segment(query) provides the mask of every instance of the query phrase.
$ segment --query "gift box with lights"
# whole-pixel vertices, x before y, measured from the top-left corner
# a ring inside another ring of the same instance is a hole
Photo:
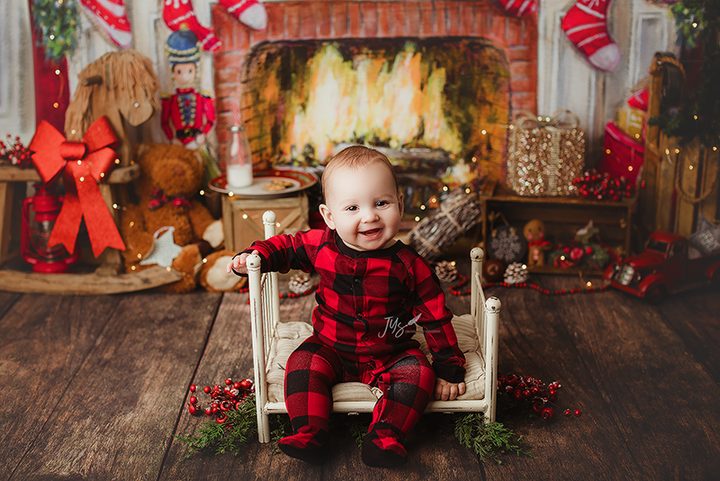
[[[516,123],[511,131],[507,163],[507,182],[509,187],[520,196],[552,196],[575,195],[577,190],[572,181],[583,173],[585,157],[585,136],[583,131],[578,128],[579,120],[571,111],[561,110],[548,117],[536,117],[528,112],[520,112]]]

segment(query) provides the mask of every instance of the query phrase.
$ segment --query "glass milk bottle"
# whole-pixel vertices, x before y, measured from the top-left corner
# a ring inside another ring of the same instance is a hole
[[[253,177],[251,151],[244,126],[235,125],[230,128],[230,139],[226,153],[226,175],[228,187],[234,187],[239,188],[251,186],[253,182]]]

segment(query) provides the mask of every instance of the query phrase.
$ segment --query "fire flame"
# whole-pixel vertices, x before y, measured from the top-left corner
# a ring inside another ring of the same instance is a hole
[[[426,147],[443,149],[453,154],[460,153],[462,146],[460,135],[446,120],[443,111],[443,93],[446,81],[444,69],[438,68],[425,75],[428,79],[423,83],[423,70],[428,68],[413,45],[409,43],[390,63],[384,59],[361,55],[346,61],[334,45],[327,44],[310,60],[307,88],[293,92],[286,110],[284,122],[287,134],[280,148],[285,153],[297,152],[307,145],[313,147],[315,159],[322,160],[330,156],[336,144],[350,140],[359,139],[388,144],[391,148],[399,148],[419,138]]]

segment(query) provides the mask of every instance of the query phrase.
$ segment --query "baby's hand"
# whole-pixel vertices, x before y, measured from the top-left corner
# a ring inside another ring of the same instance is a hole
[[[236,256],[228,262],[226,269],[228,273],[233,272],[238,275],[247,275],[247,269],[246,262],[247,258],[250,254],[245,252]],[[258,255],[260,253],[255,249],[252,254]]]
[[[464,382],[457,383],[451,383],[438,377],[436,379],[435,394],[435,398],[439,400],[454,400],[459,395],[466,393],[466,386]]]

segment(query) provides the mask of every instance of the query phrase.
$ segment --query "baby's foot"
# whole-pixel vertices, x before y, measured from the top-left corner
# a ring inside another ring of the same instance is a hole
[[[407,453],[404,447],[398,439],[392,436],[382,435],[378,435],[377,430],[371,430],[365,437],[362,448],[362,459],[365,464],[369,466],[376,467],[391,468],[400,466],[406,463],[407,459]]]
[[[286,437],[280,440],[278,444],[279,449],[289,456],[299,459],[314,465],[322,464],[329,458],[330,452],[330,443],[329,434],[323,429],[319,429],[308,426],[304,426],[299,429],[297,433]]]

